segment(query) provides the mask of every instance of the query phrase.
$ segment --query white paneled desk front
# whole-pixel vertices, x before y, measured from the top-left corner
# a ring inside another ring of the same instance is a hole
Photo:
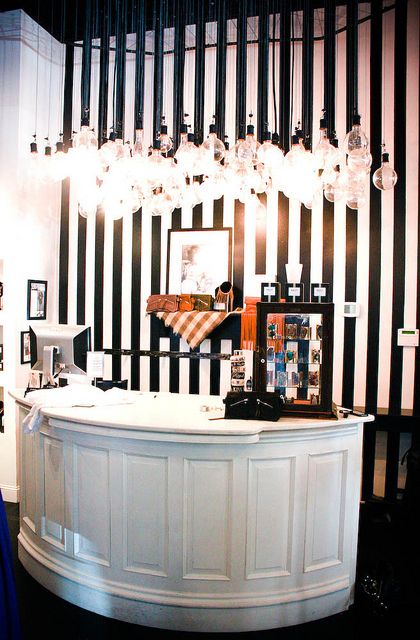
[[[352,603],[355,582],[363,422],[374,418],[350,417],[338,420],[282,418],[277,423],[213,419],[224,415],[221,397],[136,392],[134,405],[43,409],[44,419],[39,433],[21,435],[21,492],[19,558],[31,575],[48,589],[72,603],[103,615],[147,626],[186,631],[230,632],[274,628],[306,622],[343,611]],[[28,400],[16,391],[20,425],[29,409]]]

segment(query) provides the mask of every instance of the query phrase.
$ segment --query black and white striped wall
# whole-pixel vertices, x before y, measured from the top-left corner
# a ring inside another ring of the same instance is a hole
[[[373,171],[378,167],[381,141],[385,141],[399,179],[394,190],[382,193],[367,178],[367,204],[355,212],[341,202],[334,205],[323,199],[310,210],[281,194],[268,194],[266,218],[257,220],[253,211],[238,201],[224,199],[173,212],[170,219],[154,217],[142,210],[115,221],[102,216],[86,219],[79,216],[70,185],[63,186],[60,246],[59,322],[91,325],[95,349],[110,348],[189,350],[186,344],[144,311],[149,294],[165,291],[168,229],[233,228],[233,282],[240,293],[234,303],[240,307],[244,297],[259,295],[260,283],[277,277],[285,281],[285,263],[303,263],[302,280],[308,293],[310,282],[331,282],[335,307],[333,399],[342,405],[364,407],[370,412],[397,415],[420,415],[420,350],[397,347],[397,328],[420,326],[419,237],[419,4],[416,0],[386,1],[359,4],[357,84],[358,106],[374,159]],[[132,389],[225,394],[229,379],[229,361],[106,356],[106,378],[127,378]],[[346,7],[337,3],[332,67],[324,41],[325,16],[322,8],[314,11],[313,81],[311,87],[313,145],[318,139],[317,128],[325,97],[325,68],[334,68],[333,99],[337,137],[342,140],[347,130],[346,94],[350,90],[347,59]],[[302,63],[301,12],[292,12],[294,44],[289,43],[291,124],[302,119],[302,80],[305,70]],[[225,128],[232,145],[235,139],[235,91],[237,72],[236,21],[227,20]],[[67,47],[65,120],[74,130],[79,127],[80,101],[81,49]],[[258,50],[262,46],[252,34],[258,34],[256,19],[248,19],[246,108],[258,122]],[[206,130],[215,109],[216,27],[214,22],[206,24],[204,125]],[[163,108],[171,132],[173,124],[173,86],[176,79],[172,29],[165,29]],[[277,38],[269,43],[268,122],[285,107],[277,95],[275,105],[273,89],[281,80],[281,62],[286,46]],[[125,107],[125,139],[132,139],[134,124],[135,36],[127,35]],[[195,26],[187,26],[183,92],[184,108],[194,122]],[[200,350],[227,353],[239,347],[240,321],[232,317],[202,344]],[[147,32],[144,72],[144,123],[146,140],[152,140],[153,54],[153,33]],[[96,122],[101,76],[99,49],[92,50],[91,122]],[[343,318],[344,301],[358,301],[361,314],[356,318]],[[112,78],[114,58],[111,41],[108,124],[112,124]],[[275,16],[276,34],[282,19],[280,11]],[[273,16],[269,16],[270,33],[273,33]]]

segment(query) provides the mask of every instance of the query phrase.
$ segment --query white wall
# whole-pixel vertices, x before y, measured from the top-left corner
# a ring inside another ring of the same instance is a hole
[[[47,302],[47,322],[57,322],[58,239],[59,229],[60,189],[58,185],[43,185],[36,188],[28,174],[29,145],[36,131],[39,151],[43,153],[45,136],[49,135],[51,143],[56,142],[61,126],[64,48],[24,13],[19,10],[0,14],[0,87],[0,138],[2,142],[0,149],[0,258],[3,262],[4,306],[0,323],[3,327],[4,357],[4,369],[0,384],[4,388],[5,408],[5,431],[0,436],[0,486],[5,500],[14,501],[18,499],[19,483],[16,454],[17,448],[14,402],[7,393],[10,388],[26,386],[29,366],[20,364],[20,331],[28,330],[29,324],[26,314],[28,279],[48,280]]]

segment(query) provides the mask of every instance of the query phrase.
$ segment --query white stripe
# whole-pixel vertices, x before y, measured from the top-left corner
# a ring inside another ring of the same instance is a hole
[[[267,211],[266,234],[266,267],[267,281],[272,282],[276,281],[277,273],[277,247],[278,225],[278,192],[271,189],[267,195]]]
[[[407,59],[408,63],[407,76],[407,110],[406,132],[407,137],[406,162],[406,260],[404,326],[414,328],[416,324],[417,274],[417,267],[418,209],[419,205],[418,188],[419,108],[419,48],[418,27],[420,18],[419,13],[419,3],[414,1],[408,1]],[[416,350],[412,348],[403,348],[402,398],[402,409],[413,410],[415,365]]]
[[[70,188],[69,215],[69,236],[68,273],[68,312],[67,323],[74,326],[77,322],[77,267],[78,245],[78,207],[73,188]]]
[[[355,346],[354,393],[353,399],[356,406],[364,406],[366,394],[367,339],[368,327],[369,262],[369,193],[371,182],[370,173],[365,180],[366,205],[357,211],[357,286],[356,299],[360,306],[360,316],[356,319]],[[368,21],[359,26],[359,69],[358,98],[359,112],[363,114],[364,131],[370,137],[370,30],[370,22]]]
[[[389,403],[390,381],[390,370],[392,327],[393,264],[394,216],[394,191],[390,190],[382,193],[381,205],[381,288],[379,350],[378,375],[378,408],[387,408]],[[390,152],[390,158],[394,157],[393,151],[394,85],[394,24],[395,10],[383,14],[383,63],[385,67],[384,79],[382,91],[383,109],[385,110],[383,122],[383,137]]]
[[[146,311],[147,298],[150,294],[151,286],[151,214],[143,207],[142,214],[142,229],[141,252],[141,295],[140,318],[140,350],[150,350],[150,318]],[[145,391],[149,390],[150,378],[149,357],[144,356],[140,358],[140,390]]]
[[[190,362],[188,358],[180,358],[179,363],[179,393],[189,394],[189,372]],[[184,339],[180,339],[180,343],[179,350],[186,352],[190,351],[189,346]]]
[[[103,304],[103,348],[112,348],[112,317],[113,313],[112,298],[113,254],[113,236],[114,220],[109,216],[105,216],[104,231],[104,281]],[[111,356],[105,356],[104,379],[112,379],[112,360]]]
[[[122,242],[122,275],[121,292],[122,296],[121,313],[121,348],[131,348],[131,304],[132,298],[131,294],[132,276],[132,240],[133,214],[130,212],[123,217]],[[127,379],[129,388],[131,387],[131,356],[122,356],[121,361],[121,379]]]
[[[170,357],[159,357],[159,391],[164,391],[165,392],[169,391],[170,371]],[[161,337],[159,343],[159,350],[164,351],[170,351],[170,338]]]
[[[343,355],[344,333],[344,319],[343,314],[344,294],[346,247],[346,207],[345,202],[341,201],[334,205],[334,288],[333,301],[335,305],[334,338],[333,381],[333,401],[340,405],[342,401],[343,375]]]
[[[202,395],[210,395],[210,369],[211,361],[204,359],[199,361],[199,393]],[[210,339],[205,339],[200,345],[200,353],[211,353],[211,344]]]

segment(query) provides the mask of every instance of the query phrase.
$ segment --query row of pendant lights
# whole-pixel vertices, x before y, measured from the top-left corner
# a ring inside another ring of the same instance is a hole
[[[73,136],[71,149],[65,154],[61,140],[54,155],[47,141],[44,155],[38,154],[36,142],[32,142],[29,163],[30,176],[44,182],[54,182],[70,177],[81,215],[87,217],[95,215],[99,206],[106,215],[116,219],[142,208],[152,215],[167,215],[178,207],[193,207],[201,202],[230,196],[245,203],[254,203],[259,211],[264,208],[257,195],[271,191],[281,191],[289,198],[297,199],[309,209],[322,194],[331,202],[344,200],[350,209],[359,209],[366,204],[366,176],[370,173],[372,160],[366,135],[362,129],[360,115],[354,115],[352,127],[339,147],[336,137],[329,140],[325,112],[320,121],[320,137],[312,153],[298,123],[292,139],[291,149],[285,154],[278,144],[278,136],[267,131],[260,144],[255,135],[251,117],[245,136],[230,149],[223,141],[217,138],[215,124],[210,125],[208,137],[201,145],[196,145],[186,123],[181,126],[181,142],[175,151],[163,117],[160,132],[151,148],[144,142],[142,129],[136,130],[135,140],[132,146],[113,134],[100,146],[93,130],[86,124]],[[373,185],[384,191],[394,188],[398,176],[389,163],[389,155],[384,148],[381,166],[373,173]]]

